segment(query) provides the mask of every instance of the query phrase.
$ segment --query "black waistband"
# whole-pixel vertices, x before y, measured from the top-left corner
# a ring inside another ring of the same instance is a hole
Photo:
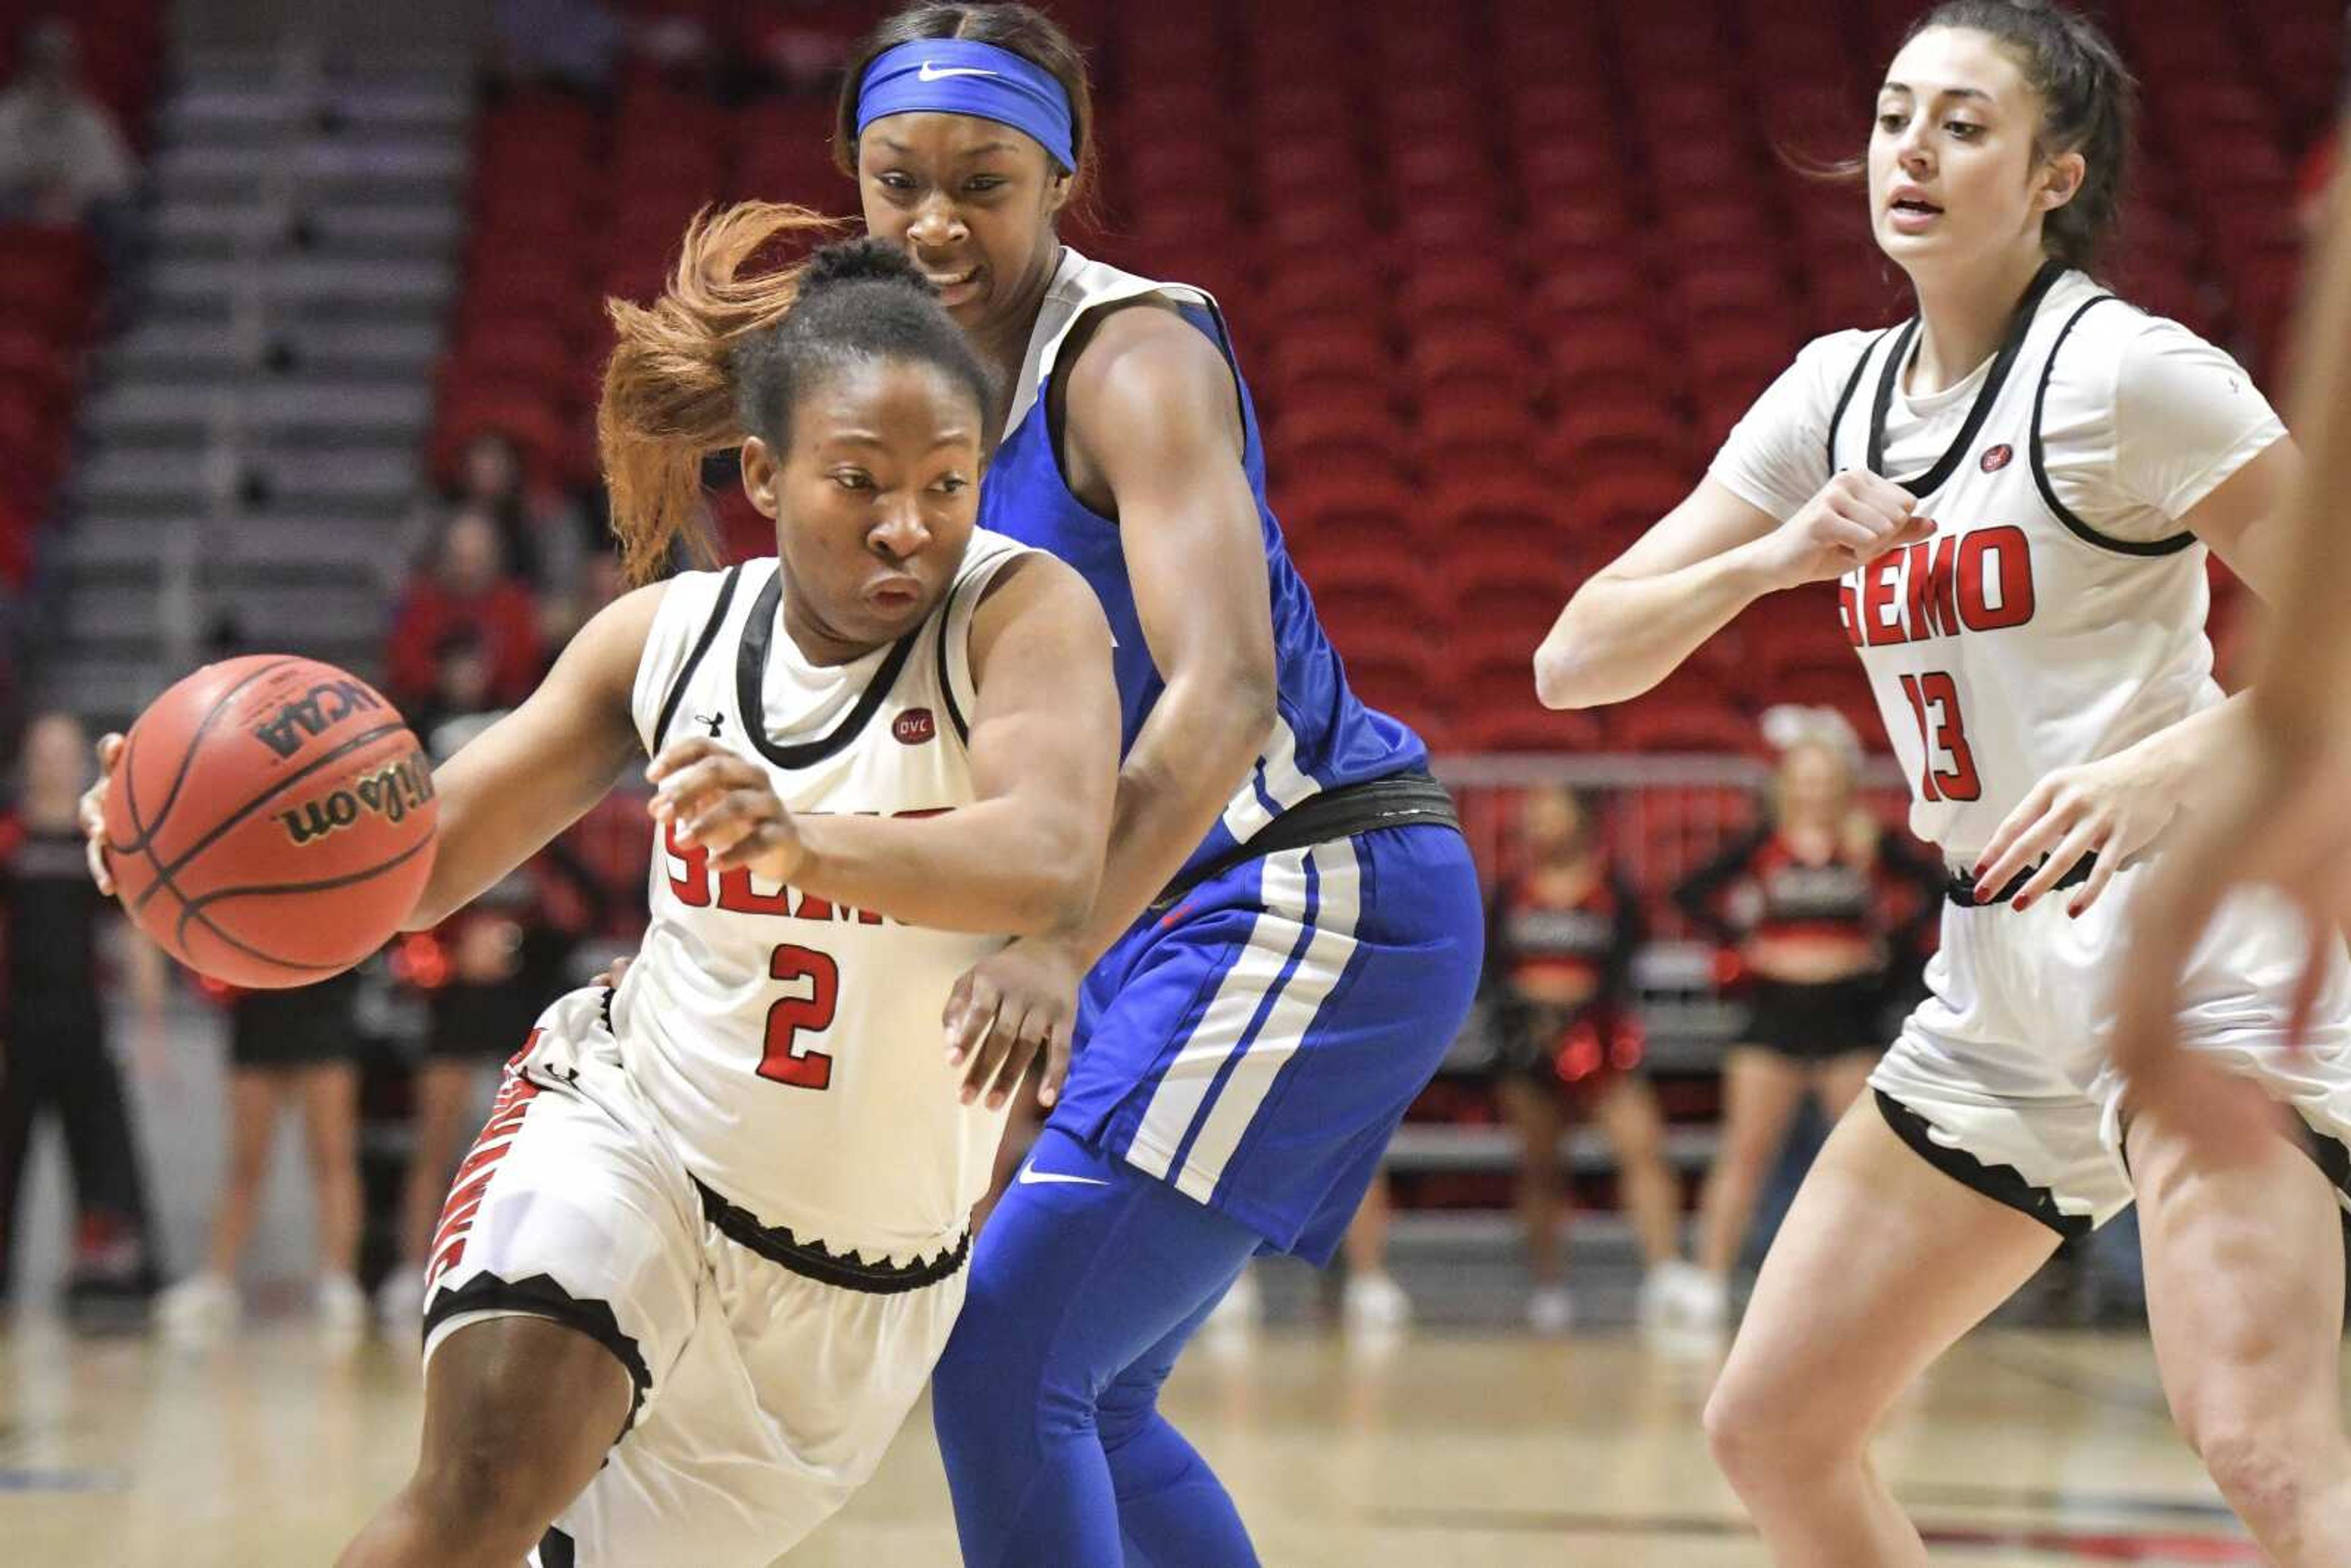
[[[1962,907],[1972,908],[2007,904],[2045,865],[2044,862],[2021,870],[1993,896],[1979,904],[1976,896],[1976,885],[1972,873],[1963,871],[1952,872],[1947,883],[1946,892],[1950,902]],[[2092,852],[2084,855],[2057,882],[2052,891],[2068,889],[2086,882],[2095,869],[2097,855]]]
[[[1248,840],[1177,876],[1149,906],[1154,914],[1166,910],[1195,888],[1238,865],[1271,853],[1342,840],[1379,829],[1426,824],[1461,829],[1451,794],[1424,770],[1416,769],[1321,791],[1280,815]]]
[[[902,1293],[940,1282],[957,1273],[967,1259],[971,1239],[968,1229],[950,1250],[904,1265],[865,1261],[854,1251],[836,1256],[822,1242],[802,1242],[785,1228],[762,1226],[756,1217],[695,1180],[709,1222],[728,1239],[793,1273],[832,1286],[870,1294]]]

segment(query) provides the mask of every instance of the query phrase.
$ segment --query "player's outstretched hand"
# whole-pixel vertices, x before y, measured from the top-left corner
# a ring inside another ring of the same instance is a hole
[[[2093,906],[2122,866],[2141,852],[2170,823],[2180,805],[2172,774],[2141,748],[2134,747],[2091,763],[2056,769],[2044,778],[2004,819],[1985,847],[1973,872],[1980,900],[1990,897],[2038,862],[2039,869],[2014,894],[2013,906],[2022,911],[2048,893],[2085,855],[2095,852],[2098,858],[2087,881],[2072,893],[2067,913],[2077,917]]]
[[[955,985],[943,1015],[947,1064],[963,1070],[962,1101],[968,1105],[985,1092],[989,1110],[1003,1106],[1040,1051],[1046,1057],[1038,1099],[1045,1108],[1055,1104],[1068,1071],[1073,1034],[1077,988],[1086,966],[1066,945],[1050,936],[1020,939],[967,970]]]
[[[78,809],[78,824],[84,836],[87,862],[91,878],[101,893],[110,896],[116,892],[105,854],[105,814],[109,788],[125,746],[125,737],[111,731],[99,738],[95,747],[99,776],[81,796]]]
[[[805,851],[796,822],[772,789],[764,771],[747,759],[697,736],[672,743],[650,764],[645,777],[658,787],[650,809],[655,821],[674,823],[681,842],[707,849],[712,868],[722,872],[747,866],[768,881],[788,882],[801,862]]]
[[[1865,470],[1847,470],[1834,476],[1796,514],[1761,541],[1761,560],[1783,587],[1837,578],[1889,550],[1928,539],[1936,530],[1936,523],[1915,513],[1916,498],[1905,488]]]

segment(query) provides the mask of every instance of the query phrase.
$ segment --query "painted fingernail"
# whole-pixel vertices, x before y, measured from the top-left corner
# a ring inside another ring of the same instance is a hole
[[[999,1092],[991,1094],[988,1098],[987,1103],[988,1108],[992,1110],[1001,1108],[1005,1102],[1006,1097],[1003,1092]]]
[[[2084,905],[2077,904],[2068,905],[2067,913],[2069,918],[2078,919],[2084,911]]]
[[[2013,901],[2013,906],[2020,912],[2029,907],[2034,900],[2032,894],[2019,894]]]

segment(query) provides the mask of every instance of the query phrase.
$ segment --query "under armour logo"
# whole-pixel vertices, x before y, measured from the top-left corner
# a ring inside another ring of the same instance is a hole
[[[715,739],[718,737],[724,723],[725,716],[723,712],[707,715],[697,714],[694,716],[693,722],[708,726],[710,737]]]

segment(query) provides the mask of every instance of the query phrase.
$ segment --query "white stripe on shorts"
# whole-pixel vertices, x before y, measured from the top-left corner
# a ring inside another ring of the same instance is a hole
[[[1249,950],[1221,984],[1218,994],[1171,1070],[1171,1081],[1190,1059],[1194,1064],[1180,1101],[1170,1103],[1168,1122],[1153,1126],[1169,1082],[1164,1080],[1137,1134],[1130,1160],[1167,1180],[1169,1154],[1182,1140],[1217,1071],[1262,1006],[1266,1020],[1242,1053],[1202,1124],[1181,1168],[1171,1176],[1178,1190],[1204,1204],[1211,1198],[1228,1164],[1261,1107],[1280,1071],[1295,1054],[1353,954],[1360,907],[1360,868],[1353,843],[1341,841],[1276,857],[1283,873],[1282,900],[1274,897],[1274,865],[1268,862],[1266,911],[1252,932]],[[1305,869],[1310,862],[1320,874],[1318,906],[1303,953],[1285,982],[1280,978],[1280,966],[1295,947],[1304,905]],[[1262,944],[1281,948],[1270,980],[1242,977]],[[1179,1103],[1183,1120],[1173,1121]]]
[[[1281,812],[1287,811],[1322,789],[1321,783],[1297,767],[1297,736],[1286,720],[1277,715],[1265,752],[1236,792],[1222,815],[1222,824],[1237,842],[1246,842]],[[1274,803],[1270,812],[1257,792],[1259,781]]]
[[[1305,911],[1307,849],[1270,853],[1260,862],[1259,913],[1234,966],[1225,973],[1198,1026],[1191,1031],[1157,1084],[1128,1150],[1128,1163],[1155,1177],[1169,1180],[1171,1161],[1200,1109],[1214,1078],[1280,978],[1297,941]]]
[[[1297,1051],[1358,946],[1354,932],[1360,912],[1360,869],[1353,841],[1342,840],[1313,847],[1307,858],[1320,873],[1319,902],[1309,944],[1256,1037],[1252,1040],[1209,1112],[1176,1179],[1177,1189],[1204,1203],[1211,1197],[1229,1161],[1281,1071]]]

